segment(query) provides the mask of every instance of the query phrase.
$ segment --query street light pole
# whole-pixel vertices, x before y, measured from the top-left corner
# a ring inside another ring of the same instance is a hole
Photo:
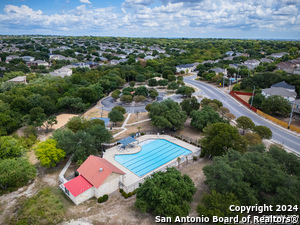
[[[223,73],[223,89],[224,91],[224,86],[225,76]]]
[[[231,88],[230,90],[231,86],[231,79],[229,77],[229,94],[231,90]]]
[[[254,87],[251,101],[250,109],[252,109],[253,99],[254,98],[255,86]]]
[[[296,100],[295,98],[293,105],[292,103],[292,108],[290,118],[289,120],[288,129],[290,129],[290,126],[293,112],[294,106]]]

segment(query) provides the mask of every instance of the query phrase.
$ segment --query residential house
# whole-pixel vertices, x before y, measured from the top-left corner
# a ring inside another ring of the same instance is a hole
[[[286,52],[283,52],[279,53],[274,53],[269,56],[275,58],[280,58],[285,55],[289,55],[290,54]]]
[[[263,89],[261,90],[261,94],[265,96],[266,98],[270,96],[277,95],[281,96],[289,101],[294,101],[297,95],[298,94],[294,91],[290,91],[285,88],[279,87],[275,87],[277,88],[271,88]]]
[[[227,69],[217,68],[214,68],[210,69],[210,71],[214,71],[216,74],[217,75],[222,73],[223,74],[226,76],[227,76]]]
[[[30,62],[34,61],[35,58],[31,56],[22,56],[24,57],[19,57],[21,58],[26,62]]]
[[[8,82],[17,83],[15,84],[22,83],[27,84],[26,80],[26,76],[20,76],[13,78],[7,81]]]
[[[91,69],[93,68],[97,68],[99,65],[100,64],[92,61],[88,61],[88,62],[85,63],[88,64]]]
[[[82,62],[77,62],[79,63],[73,63],[70,65],[69,65],[65,67],[72,68],[90,68],[90,65],[86,63]]]
[[[294,64],[295,64],[296,67],[300,67],[300,56],[299,58],[293,59],[288,62],[290,62]]]
[[[279,69],[277,70],[280,70],[284,71],[290,74],[293,74],[296,66],[294,63],[288,61],[286,62],[281,62],[277,64],[276,63],[276,67]]]
[[[234,52],[232,51],[227,51],[225,54],[229,56],[233,56]]]
[[[6,57],[6,63],[7,63],[12,60],[15,59],[19,58],[19,56],[17,55],[10,55]]]
[[[184,73],[189,73],[195,71],[196,68],[197,67],[192,64],[182,64],[177,66],[176,67],[176,72],[179,73],[182,71],[186,72]]]
[[[229,64],[230,69],[231,68],[238,69],[238,68],[237,64]]]
[[[43,60],[35,60],[31,62],[30,61],[29,66],[46,66],[44,67],[49,68],[49,66],[50,66],[48,62]]]
[[[277,83],[272,85],[271,88],[284,88],[289,91],[291,92],[295,92],[295,86],[293,85],[291,85],[287,83],[284,81],[280,82]]]
[[[98,198],[106,194],[110,194],[117,191],[119,187],[119,181],[124,182],[124,177],[125,173],[105,159],[91,155],[77,170],[80,175],[65,183],[60,185],[60,187],[76,205],[77,205],[93,197]]]
[[[72,75],[72,71],[71,69],[66,67],[62,67],[62,68],[55,70],[54,72],[50,72],[50,75],[55,76],[65,77],[66,76],[70,76]]]
[[[299,67],[295,69],[293,73],[294,74],[300,75],[300,67]]]
[[[250,69],[254,69],[255,67],[259,66],[260,62],[259,60],[253,59],[251,60],[247,60],[242,64],[244,65]]]
[[[262,58],[259,60],[263,63],[271,63],[274,61],[271,59],[266,58]]]
[[[201,64],[210,63],[211,64],[215,63],[215,61],[209,60],[201,62]]]

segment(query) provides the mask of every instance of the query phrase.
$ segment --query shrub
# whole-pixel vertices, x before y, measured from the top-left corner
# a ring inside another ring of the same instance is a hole
[[[146,134],[142,132],[141,135],[145,135]]]
[[[128,198],[128,194],[124,192],[126,194],[122,195],[125,197],[126,200]]]
[[[103,201],[106,202],[108,199],[108,195],[106,193],[103,197]]]
[[[132,192],[129,192],[128,195],[128,197],[131,197],[133,195]]]
[[[98,199],[98,203],[103,203],[104,201],[103,197],[99,197]]]
[[[134,196],[136,194],[136,190],[138,189],[135,189],[132,193]]]
[[[196,161],[198,160],[197,156],[193,156],[193,160]]]
[[[124,198],[126,194],[127,195],[125,191],[124,192],[123,190],[122,195]]]
[[[119,190],[121,194],[125,191],[122,189]]]

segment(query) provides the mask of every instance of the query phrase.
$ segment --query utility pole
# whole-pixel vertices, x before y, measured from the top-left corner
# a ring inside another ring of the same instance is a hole
[[[223,75],[223,91],[224,89],[224,85],[225,77],[223,73]]]
[[[255,86],[254,87],[251,101],[250,109],[252,109],[253,99],[254,98]]]
[[[293,105],[292,103],[292,108],[290,118],[289,120],[288,129],[290,129],[290,126],[293,112],[294,106],[296,100],[295,98]]]
[[[230,92],[231,88],[230,90],[231,86],[231,79],[229,77],[229,94]]]

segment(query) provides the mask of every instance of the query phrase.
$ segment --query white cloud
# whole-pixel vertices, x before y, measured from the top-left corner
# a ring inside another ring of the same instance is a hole
[[[93,4],[88,0],[78,0],[82,3],[89,4]]]
[[[63,32],[69,34],[81,31],[82,34],[93,32],[113,33],[117,35],[125,35],[132,36],[142,33],[150,36],[162,34],[171,35],[175,34],[188,36],[193,35],[198,33],[219,32],[227,31],[228,33],[246,31],[259,31],[259,30],[279,32],[286,31],[300,31],[299,0],[264,0],[263,4],[260,0],[220,0],[216,1],[206,0],[159,0],[125,0],[122,5],[120,13],[115,7],[96,8],[91,5],[82,4],[69,11],[65,10],[60,14],[45,15],[40,9],[36,11],[25,5],[20,6],[6,5],[4,9],[4,13],[0,15],[0,29],[5,31],[9,30],[24,29],[29,33],[35,33],[28,30],[48,30],[52,33],[56,31]],[[87,0],[81,0],[80,2],[85,3],[90,2]]]

